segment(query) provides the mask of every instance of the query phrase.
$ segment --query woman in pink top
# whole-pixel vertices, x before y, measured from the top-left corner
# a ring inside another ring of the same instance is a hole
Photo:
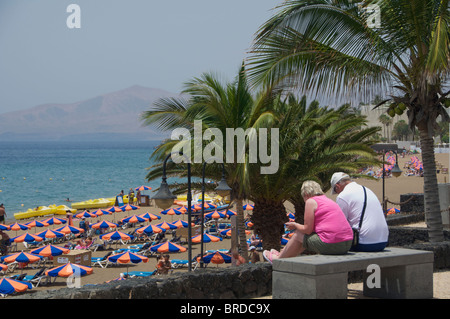
[[[302,196],[305,202],[304,224],[289,222],[285,224],[289,230],[295,230],[293,235],[284,248],[279,252],[273,249],[271,251],[265,250],[263,253],[264,258],[270,262],[274,259],[281,258],[295,257],[300,254],[306,249],[325,255],[337,255],[347,253],[351,247],[353,236],[353,232],[342,211],[338,205],[332,200],[325,196],[319,184],[313,181],[305,181],[302,186],[301,191]]]

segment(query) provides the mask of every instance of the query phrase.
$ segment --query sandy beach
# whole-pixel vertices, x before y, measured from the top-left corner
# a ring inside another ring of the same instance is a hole
[[[151,271],[155,270],[156,264],[156,257],[150,257],[148,263],[114,265],[106,268],[102,268],[95,266],[92,274],[81,278],[81,285],[90,284],[97,284],[118,278],[121,273],[125,273],[128,267],[128,271]],[[393,202],[400,202],[400,194],[411,193],[419,193],[423,192],[423,178],[418,176],[405,176],[403,175],[397,178],[391,177],[386,179],[386,197]],[[163,221],[171,222],[180,219],[187,221],[187,215],[175,216],[160,215],[160,209],[153,206],[148,207],[142,207],[138,210],[134,211],[116,213],[112,215],[104,215],[97,218],[93,218],[89,219],[90,223],[94,223],[98,220],[107,220],[112,222],[116,222],[122,218],[136,214],[137,215],[149,212],[162,217],[160,220],[151,221],[153,225]],[[434,273],[434,279],[435,298],[441,298],[450,299],[450,271]],[[381,201],[382,195],[382,184],[381,180],[371,180],[359,179],[358,182],[368,187],[374,191]],[[223,239],[223,241],[216,243],[205,243],[205,250],[222,249],[229,249],[231,246],[231,239]],[[36,287],[31,291],[37,291],[47,289],[55,289],[66,287],[66,278],[57,278],[55,282],[49,285]],[[361,298],[362,284],[353,284],[349,286],[349,298]],[[448,154],[436,154],[436,161],[448,169],[449,158]],[[182,253],[170,253],[170,259],[187,259],[189,253],[186,252]],[[29,233],[39,233],[47,228],[52,229],[58,228],[58,225],[52,225],[47,227],[30,229]],[[444,183],[449,181],[449,174],[438,173],[438,179],[439,183]],[[200,244],[192,244],[192,257],[200,253]],[[92,257],[102,257],[110,250],[92,252]],[[400,168],[402,169],[411,156],[407,156],[399,159]],[[22,271],[29,274],[34,274],[38,269],[32,269],[29,265]],[[30,251],[30,249],[26,249],[22,243],[17,243],[18,250]],[[206,267],[230,267],[230,264],[215,265],[211,264]],[[11,238],[16,236],[16,231],[9,231],[8,234]],[[176,269],[173,272],[186,272],[186,268]],[[74,226],[78,226],[79,220],[74,218]],[[290,212],[292,208],[289,203],[285,205]],[[117,248],[125,248],[129,245],[118,245]],[[411,226],[425,226],[424,222],[417,225],[408,225]],[[122,232],[129,232],[134,229],[128,228]],[[166,238],[171,239],[173,235],[167,234]],[[11,274],[20,273],[21,270],[16,270]],[[26,231],[17,231],[18,236]],[[31,220],[23,220],[18,222],[24,223]],[[395,207],[389,203],[388,208]],[[110,251],[116,248],[115,244]],[[96,242],[102,242],[98,238]],[[331,198],[336,199],[328,193]],[[46,218],[40,218],[37,220],[42,220]],[[416,155],[421,159],[420,154]],[[144,224],[137,224],[137,227]],[[150,224],[146,221],[145,225]],[[64,244],[58,244],[60,247]],[[263,261],[261,252],[260,255]],[[7,209],[7,203],[5,205]]]

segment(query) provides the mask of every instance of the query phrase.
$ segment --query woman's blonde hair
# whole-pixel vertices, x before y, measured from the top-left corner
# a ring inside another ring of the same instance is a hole
[[[321,187],[317,182],[310,180],[303,182],[301,189],[301,193],[302,197],[307,197],[309,198],[315,196],[323,195],[324,193]]]

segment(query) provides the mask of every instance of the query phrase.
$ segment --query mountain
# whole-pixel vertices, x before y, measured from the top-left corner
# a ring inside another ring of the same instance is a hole
[[[139,117],[143,111],[151,109],[152,104],[160,98],[176,97],[180,95],[161,90],[136,85],[128,88],[71,104],[45,104],[36,106],[26,110],[17,111],[0,114],[0,141],[23,140],[94,140],[98,141],[111,140],[160,140],[167,137],[170,133],[158,131],[155,127],[143,127]]]

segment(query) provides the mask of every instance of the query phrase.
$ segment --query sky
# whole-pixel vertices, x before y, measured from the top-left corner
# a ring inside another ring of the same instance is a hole
[[[40,104],[53,103],[72,103],[136,85],[160,89],[179,94],[185,82],[206,72],[215,72],[225,80],[233,80],[250,47],[258,28],[274,14],[274,9],[283,0],[0,0],[0,113],[27,109]],[[77,4],[80,10],[79,19],[73,19],[75,11],[66,9],[72,4]],[[79,28],[69,28],[68,22],[80,22]]]

